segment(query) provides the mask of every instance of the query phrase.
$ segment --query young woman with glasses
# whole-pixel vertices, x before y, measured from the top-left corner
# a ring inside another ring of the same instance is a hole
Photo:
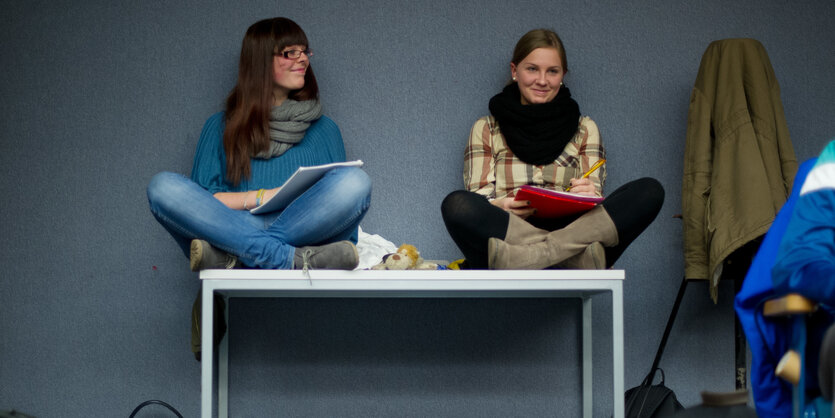
[[[246,267],[272,269],[315,268],[324,269],[354,269],[359,262],[356,247],[357,229],[370,204],[370,178],[359,167],[334,168],[283,210],[264,214],[249,212],[271,198],[298,167],[345,161],[345,152],[340,131],[334,122],[322,114],[317,85],[310,63],[311,53],[306,35],[296,23],[286,18],[273,18],[257,22],[248,28],[242,43],[237,83],[227,98],[225,110],[210,117],[204,126],[198,143],[190,178],[166,171],[153,177],[147,191],[152,213],[174,238],[189,258],[191,269]]]

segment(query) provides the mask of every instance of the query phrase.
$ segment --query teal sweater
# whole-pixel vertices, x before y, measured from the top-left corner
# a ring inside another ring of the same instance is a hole
[[[302,140],[279,157],[267,159],[251,159],[252,178],[242,180],[236,187],[225,180],[226,160],[223,144],[223,135],[225,124],[223,112],[219,112],[208,119],[203,128],[196,151],[191,176],[192,180],[213,194],[219,192],[235,192],[278,187],[301,166],[310,166],[345,161],[345,152],[341,134],[338,127],[332,120],[325,116],[311,124]]]

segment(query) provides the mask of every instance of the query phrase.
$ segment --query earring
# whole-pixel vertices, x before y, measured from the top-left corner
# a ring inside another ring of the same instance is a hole
[[[561,81],[560,86],[564,86],[564,83],[562,82]]]
[[[517,81],[517,79],[515,76],[513,77],[512,78],[513,81]]]

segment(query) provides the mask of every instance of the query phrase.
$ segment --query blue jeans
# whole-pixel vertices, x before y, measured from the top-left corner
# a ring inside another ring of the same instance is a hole
[[[330,171],[282,211],[257,215],[245,210],[234,210],[227,207],[206,190],[183,175],[167,172],[159,173],[152,178],[147,191],[151,212],[173,237],[188,257],[191,239],[202,239],[221,250],[237,256],[244,266],[269,269],[293,269],[295,248],[308,245],[320,245],[341,240],[356,239],[355,234],[360,222],[370,206],[371,190],[371,180],[365,172],[355,167],[340,167]]]

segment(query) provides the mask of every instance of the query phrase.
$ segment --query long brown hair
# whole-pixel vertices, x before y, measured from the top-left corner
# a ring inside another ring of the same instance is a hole
[[[226,156],[226,178],[231,184],[238,185],[242,178],[249,178],[251,174],[250,158],[260,152],[268,149],[270,143],[269,130],[269,120],[273,99],[273,55],[288,46],[297,45],[308,46],[308,39],[299,25],[287,18],[277,17],[256,22],[248,28],[242,43],[237,83],[226,100],[225,116],[226,122],[223,138],[223,143]],[[312,68],[308,66],[305,76],[305,83],[301,89],[290,92],[289,98],[298,101],[318,99],[318,86]]]

